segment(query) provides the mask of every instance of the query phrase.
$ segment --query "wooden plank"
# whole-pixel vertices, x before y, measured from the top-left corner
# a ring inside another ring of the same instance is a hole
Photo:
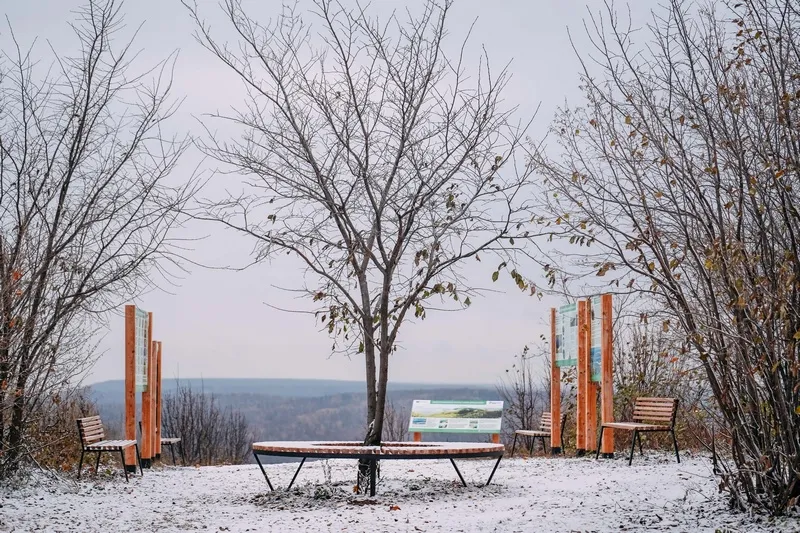
[[[609,423],[614,421],[613,408],[613,325],[612,318],[613,308],[612,295],[605,294],[601,296],[601,413],[602,424]],[[614,455],[614,429],[607,429],[604,433],[601,452],[607,457]]]
[[[657,402],[668,402],[672,405],[675,401],[675,398],[663,397],[638,397],[637,399],[636,397],[636,402],[656,401]]]
[[[162,439],[162,369],[162,354],[163,346],[161,341],[157,341],[158,349],[156,355],[156,373],[155,386],[156,390],[155,407],[155,453],[156,457],[160,457],[161,453]]]
[[[596,451],[597,436],[597,407],[598,385],[592,378],[592,363],[591,359],[592,333],[592,308],[591,299],[587,300],[585,336],[588,354],[588,383],[586,395],[586,410],[587,414],[586,423],[586,447],[587,453]],[[594,311],[600,313],[599,309]]]
[[[586,394],[590,377],[587,361],[588,357],[585,334],[586,318],[586,303],[583,299],[577,302],[577,319],[578,323],[577,334],[577,382],[576,415],[576,455],[581,456],[585,453],[586,447],[586,424],[587,402]]]
[[[596,451],[598,434],[597,432],[598,422],[597,397],[598,397],[598,384],[590,379],[587,394],[587,405],[586,440],[586,445],[587,453]]]
[[[148,343],[147,358],[147,386],[141,395],[142,409],[141,440],[141,444],[140,454],[143,468],[149,468],[153,454],[152,443],[153,445],[152,434],[152,378],[151,365],[153,349],[152,342]],[[147,335],[150,336],[150,331]]]
[[[125,438],[129,440],[135,440],[136,436],[136,401],[135,378],[135,347],[136,311],[134,305],[125,305],[125,390],[124,394],[125,408],[125,421],[124,426]],[[128,449],[125,454],[125,467],[129,470],[135,467],[136,462],[135,457],[135,453],[133,449]]]
[[[638,406],[634,408],[634,413],[638,412],[645,413],[671,416],[673,412],[673,408],[650,408]]]
[[[552,419],[551,434],[550,439],[551,443],[551,454],[561,454],[561,401],[560,378],[560,370],[556,363],[556,308],[551,308],[551,375],[550,413]]]
[[[148,435],[150,443],[151,459],[155,458],[155,397],[152,385],[155,379],[155,355],[153,335],[154,317],[152,312],[148,312],[148,338],[147,340],[149,349],[148,354],[148,387],[149,397],[150,419]]]

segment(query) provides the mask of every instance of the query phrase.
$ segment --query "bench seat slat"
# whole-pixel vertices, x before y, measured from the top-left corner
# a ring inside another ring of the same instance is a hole
[[[603,427],[630,430],[645,430],[668,431],[671,429],[669,425],[662,425],[628,422],[609,422],[601,424]]]
[[[111,440],[107,441],[102,441],[85,446],[87,450],[100,450],[106,451],[121,450],[133,446],[138,442],[135,440]]]
[[[525,436],[542,437],[551,435],[551,431],[533,430],[516,430],[516,434]]]
[[[173,437],[165,437],[160,439],[162,444],[173,444],[177,443],[181,441],[181,438]]]

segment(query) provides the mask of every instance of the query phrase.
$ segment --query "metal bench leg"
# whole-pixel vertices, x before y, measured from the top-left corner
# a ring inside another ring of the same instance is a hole
[[[182,464],[185,468],[186,464],[185,449],[183,440],[181,440],[180,443],[180,454],[182,458]]]
[[[599,458],[601,447],[604,431],[605,428],[601,426],[597,445],[596,455],[595,459],[599,459]]]
[[[638,438],[638,431],[634,429],[629,457],[629,466],[631,465],[635,447],[637,436]]]
[[[546,456],[547,452],[547,447],[546,443],[545,438],[543,435],[542,437],[540,437],[543,449],[543,451],[545,454]]]
[[[374,497],[376,493],[376,481],[377,461],[373,459],[370,462],[369,468],[370,472],[369,471],[370,479],[370,496]]]
[[[101,451],[98,451],[97,454],[96,462],[95,467],[95,477],[98,473],[99,465],[101,453]]]
[[[644,456],[643,455],[643,453],[641,441],[641,434],[639,433],[637,433],[637,438],[640,455]]]
[[[77,475],[77,479],[80,479],[81,474],[81,470],[85,452],[85,450],[82,450],[81,456],[80,458],[78,471]]]
[[[678,463],[680,463],[680,459],[678,450],[678,446],[674,430],[674,427],[671,431],[675,452],[676,458]]]
[[[126,467],[124,453],[124,449],[120,449],[120,453],[123,471],[124,471],[126,482],[129,482],[128,472]]]
[[[286,490],[289,491],[295,480],[307,457],[303,457],[303,458],[287,488]]]
[[[173,461],[173,466],[176,466],[176,461],[174,447],[174,443],[172,443],[168,446],[170,447],[171,454]]]
[[[491,482],[492,479],[497,469],[502,458],[502,454],[497,460],[491,473],[488,480],[487,481],[485,486],[488,486]]]
[[[138,443],[134,445],[135,449],[136,456],[137,462],[139,466],[140,473],[143,477],[143,472],[141,459],[138,446]],[[134,472],[135,474],[135,469]]]
[[[450,458],[451,463],[456,471],[461,482],[464,487],[467,487],[467,483],[465,481],[453,458]]]
[[[274,491],[274,489],[261,462],[257,453],[254,450],[253,454],[262,472],[270,490],[270,491]]]
[[[517,440],[517,433],[515,432],[513,441],[512,445],[511,456],[513,459],[516,444]]]

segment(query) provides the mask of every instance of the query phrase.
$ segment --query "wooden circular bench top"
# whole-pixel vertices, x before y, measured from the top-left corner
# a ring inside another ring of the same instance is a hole
[[[504,448],[503,444],[487,443],[457,442],[385,442],[380,446],[365,446],[358,442],[332,441],[275,441],[273,442],[257,442],[252,445],[253,451],[265,455],[290,455],[307,457],[322,456],[365,457],[373,457],[389,459],[394,458],[437,458],[453,456],[466,457],[472,455],[477,456],[502,455]]]

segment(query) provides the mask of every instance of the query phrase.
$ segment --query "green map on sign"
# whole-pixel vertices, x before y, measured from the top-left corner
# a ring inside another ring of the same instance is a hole
[[[590,352],[591,374],[591,380],[598,383],[601,379],[601,358],[602,350],[601,346],[602,340],[602,332],[601,327],[602,325],[601,300],[600,296],[591,297],[591,343]]]
[[[559,308],[556,314],[556,363],[557,367],[575,366],[577,363],[578,329],[577,304],[569,304]]]
[[[146,311],[136,308],[135,312],[135,388],[136,392],[146,392],[148,384],[148,346],[148,336],[149,316]]]
[[[445,401],[413,400],[409,428],[409,432],[472,433],[487,433],[492,434],[501,432],[503,401]]]

